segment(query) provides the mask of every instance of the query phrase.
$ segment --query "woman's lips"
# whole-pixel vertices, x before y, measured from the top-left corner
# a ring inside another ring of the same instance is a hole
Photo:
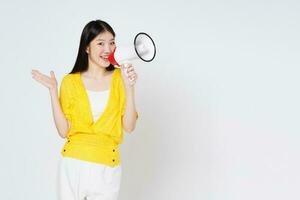
[[[106,61],[107,63],[108,61],[108,56],[106,57],[100,56],[100,58]]]

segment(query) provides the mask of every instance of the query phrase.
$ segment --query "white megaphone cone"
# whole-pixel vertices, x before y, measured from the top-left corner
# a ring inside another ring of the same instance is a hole
[[[122,46],[118,47],[109,55],[108,59],[111,64],[115,65],[115,67],[120,67],[120,65],[130,63],[131,60],[140,59],[146,62],[151,62],[154,58],[156,54],[156,49],[155,44],[151,37],[147,34],[141,32],[136,35],[134,40],[134,44],[129,46]]]

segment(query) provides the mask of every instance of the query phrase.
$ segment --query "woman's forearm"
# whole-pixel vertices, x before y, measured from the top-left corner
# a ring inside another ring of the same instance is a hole
[[[126,88],[125,93],[126,91],[126,105],[125,112],[123,118],[123,129],[127,132],[129,133],[133,131],[135,128],[137,116],[136,108],[135,103],[135,94],[134,87],[128,87],[130,88]]]
[[[52,112],[56,128],[59,134],[62,138],[64,138],[66,137],[70,127],[70,123],[65,116],[61,108],[60,102],[59,101],[57,88],[51,90],[49,90],[51,98]]]

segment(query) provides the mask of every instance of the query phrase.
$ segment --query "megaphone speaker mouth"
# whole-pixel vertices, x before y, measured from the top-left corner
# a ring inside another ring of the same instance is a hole
[[[117,61],[115,59],[114,54],[116,50],[116,47],[111,54],[110,52],[110,55],[108,57],[109,62],[113,65],[119,65]]]
[[[156,54],[156,48],[155,44],[153,40],[147,33],[141,32],[135,36],[134,43],[134,45],[135,51],[139,58],[142,60],[146,62],[150,62],[155,58]]]

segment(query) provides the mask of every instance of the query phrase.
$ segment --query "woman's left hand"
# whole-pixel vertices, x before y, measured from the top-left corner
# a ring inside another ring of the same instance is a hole
[[[130,88],[128,87],[132,87],[136,84],[137,76],[137,75],[132,64],[122,64],[121,67],[121,72],[123,80],[125,87]]]

